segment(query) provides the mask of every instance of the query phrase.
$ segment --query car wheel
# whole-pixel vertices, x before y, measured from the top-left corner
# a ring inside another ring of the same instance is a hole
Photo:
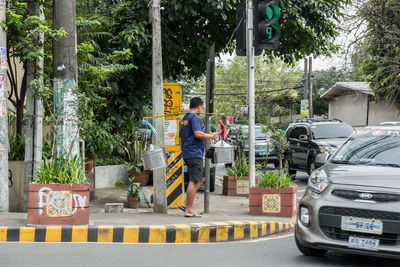
[[[292,175],[296,175],[297,171],[295,170],[291,170],[290,166],[290,162],[289,159],[286,158],[284,161],[284,168],[287,174]]]
[[[296,245],[300,252],[301,252],[305,255],[310,256],[322,256],[328,251],[326,250],[322,250],[309,247],[302,245],[296,236],[295,237],[295,241]]]
[[[315,171],[316,167],[315,163],[315,159],[311,158],[313,159],[310,159],[308,166],[308,173],[310,176],[312,172]]]

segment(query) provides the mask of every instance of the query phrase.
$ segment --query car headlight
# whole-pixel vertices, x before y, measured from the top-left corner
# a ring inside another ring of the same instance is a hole
[[[335,153],[337,149],[337,147],[325,146],[321,147],[320,146],[319,150],[321,153],[325,153],[329,155],[331,155]]]
[[[308,227],[310,226],[310,217],[309,210],[308,208],[304,206],[300,206],[300,211],[298,212],[300,212],[299,216],[300,220],[303,224],[304,225]]]
[[[313,172],[310,176],[308,181],[308,185],[312,191],[319,194],[323,192],[329,184],[329,180],[327,176],[325,171],[322,169],[317,169],[317,170]]]

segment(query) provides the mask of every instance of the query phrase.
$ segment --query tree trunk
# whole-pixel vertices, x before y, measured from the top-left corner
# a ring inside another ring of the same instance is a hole
[[[16,107],[15,105],[16,111],[16,134],[20,136],[22,136],[23,119],[24,111],[24,107],[26,95],[26,84],[27,74],[25,71],[24,74],[22,81],[20,93],[19,97],[16,96]],[[26,64],[25,63],[24,66],[24,70],[26,66]]]

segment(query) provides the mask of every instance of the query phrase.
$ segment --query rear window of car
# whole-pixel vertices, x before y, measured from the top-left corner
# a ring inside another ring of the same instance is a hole
[[[350,136],[354,131],[354,129],[349,125],[342,123],[344,124],[329,124],[313,125],[311,126],[311,130],[313,137],[313,139],[327,139],[342,138],[346,138]]]
[[[400,131],[387,130],[383,129],[376,130],[364,129],[354,133],[331,159],[332,163],[348,163],[360,165],[362,164],[367,165],[384,165],[396,167],[400,167]]]

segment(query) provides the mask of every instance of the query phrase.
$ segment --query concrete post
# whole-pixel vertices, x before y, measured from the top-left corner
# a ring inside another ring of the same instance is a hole
[[[67,1],[63,0],[53,0],[53,17],[54,29],[59,29],[62,27],[67,32],[67,36],[59,39],[54,42],[54,59],[53,63],[54,79],[54,102],[56,118],[57,118],[56,125],[58,126],[56,130],[57,158],[63,154],[70,153],[70,155],[79,155],[79,135],[77,111],[77,85],[78,74],[77,65],[77,47],[76,24],[76,0],[71,0]]]
[[[164,148],[164,117],[161,115],[164,115],[163,94],[163,80],[162,57],[161,23],[160,4],[160,0],[153,0],[151,8],[152,33],[152,93],[153,115],[153,125],[156,129],[158,133],[158,138],[153,138],[153,143],[160,147]],[[153,170],[154,195],[153,200],[153,211],[156,213],[167,213],[166,182],[166,167]]]
[[[9,148],[8,135],[8,124],[7,101],[7,43],[6,34],[1,26],[0,29],[0,56],[1,60],[0,71],[0,212],[9,212],[9,199],[8,176],[8,152]],[[6,21],[6,0],[0,0],[0,21]]]
[[[309,57],[309,61],[308,68],[309,66],[308,75],[308,83],[309,101],[309,117],[312,118],[313,118],[313,95],[312,72],[312,57]]]

